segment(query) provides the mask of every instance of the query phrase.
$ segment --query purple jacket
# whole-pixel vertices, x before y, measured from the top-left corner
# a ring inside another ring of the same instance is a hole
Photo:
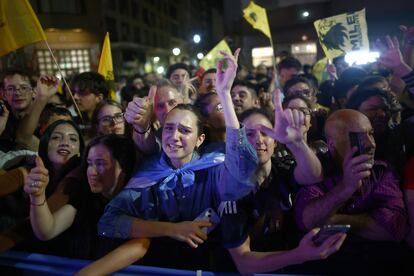
[[[399,181],[396,175],[385,162],[379,161],[375,161],[371,175],[368,179],[363,180],[363,184],[336,213],[349,215],[366,213],[394,237],[394,240],[400,241],[403,240],[408,230],[407,212],[404,204],[403,195],[399,185]],[[332,189],[335,185],[341,181],[342,175],[331,172],[326,174],[323,182],[313,185],[303,186],[299,191],[296,198],[296,219],[298,226],[305,231],[305,227],[302,220],[304,208],[312,201],[323,196]]]

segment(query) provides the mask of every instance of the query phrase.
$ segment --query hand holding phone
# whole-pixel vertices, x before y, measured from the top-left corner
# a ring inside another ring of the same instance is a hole
[[[329,225],[324,225],[320,230],[312,239],[312,240],[316,246],[320,246],[326,239],[335,234],[340,233],[346,233],[350,230],[351,226],[349,225],[343,225],[327,224]]]
[[[356,147],[357,147],[357,150],[355,154],[353,155],[356,156],[361,155],[365,153],[365,152],[362,142],[360,138],[360,134],[356,132],[349,132],[349,136],[351,148]]]
[[[194,219],[194,221],[205,220],[209,221],[212,225],[209,227],[203,227],[202,231],[203,230],[206,234],[208,234],[213,230],[214,230],[217,225],[219,224],[220,220],[218,216],[215,211],[211,208],[207,208],[206,210],[201,213],[198,217]]]

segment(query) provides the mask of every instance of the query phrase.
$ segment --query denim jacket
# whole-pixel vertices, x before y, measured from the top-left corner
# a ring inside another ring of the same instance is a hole
[[[244,128],[237,129],[227,128],[227,132],[225,161],[219,165],[195,172],[194,184],[185,188],[179,182],[174,189],[163,191],[159,189],[160,183],[144,188],[132,188],[121,191],[107,206],[98,224],[98,233],[103,236],[117,238],[130,238],[132,224],[135,218],[156,221],[176,222],[193,220],[205,210],[211,207],[217,210],[221,201],[240,199],[254,188],[254,183],[251,179],[256,169],[258,162],[256,152],[247,140]],[[199,156],[193,155],[193,160]]]

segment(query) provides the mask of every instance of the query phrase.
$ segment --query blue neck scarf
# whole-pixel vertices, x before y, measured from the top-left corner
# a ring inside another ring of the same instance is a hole
[[[203,155],[200,159],[198,154],[194,152],[192,160],[181,167],[176,169],[172,168],[169,162],[168,158],[163,151],[160,158],[158,154],[158,156],[149,160],[143,164],[139,170],[131,179],[128,183],[125,188],[144,188],[152,186],[162,181],[159,187],[159,191],[165,191],[175,189],[179,177],[181,178],[181,182],[184,188],[193,185],[195,177],[194,171],[200,170],[216,166],[224,162],[226,156],[222,153],[214,152]]]

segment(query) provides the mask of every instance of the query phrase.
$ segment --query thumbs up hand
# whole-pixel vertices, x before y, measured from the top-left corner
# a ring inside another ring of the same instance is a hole
[[[153,113],[154,99],[156,94],[157,86],[151,86],[148,96],[143,98],[135,98],[133,101],[129,102],[125,112],[125,118],[127,122],[133,126],[136,131],[140,133],[145,132],[148,130],[151,124],[151,120],[153,117]]]
[[[26,176],[25,181],[24,189],[26,193],[30,195],[31,199],[33,196],[34,198],[45,197],[45,190],[49,182],[49,174],[47,169],[46,169],[42,160],[40,157],[36,157],[36,158],[35,162],[36,166],[30,170],[29,174]]]

